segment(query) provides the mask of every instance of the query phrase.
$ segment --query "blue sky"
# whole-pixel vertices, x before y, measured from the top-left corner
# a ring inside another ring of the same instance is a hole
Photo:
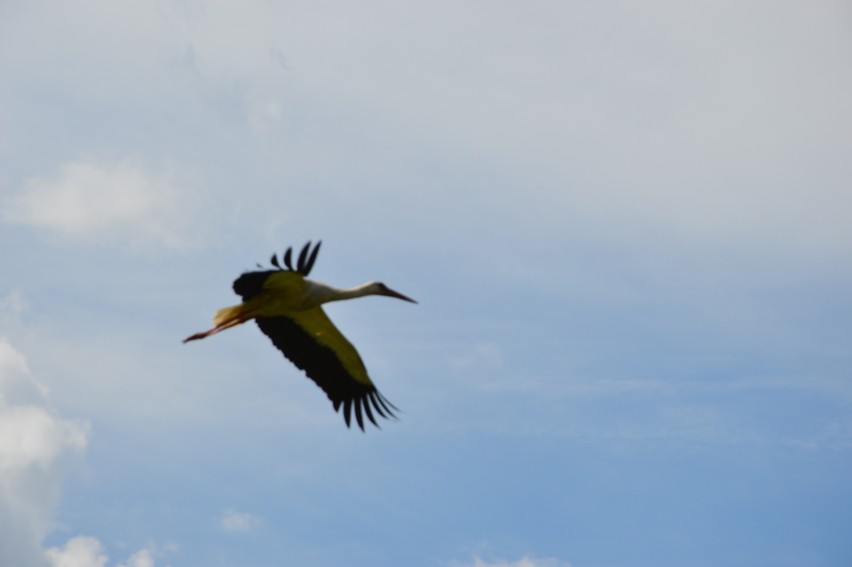
[[[40,567],[323,566],[533,567],[706,566],[840,566],[852,563],[852,293],[852,161],[852,11],[841,1],[444,2],[74,1],[11,1],[0,7],[0,233],[4,265],[0,287],[0,564]],[[324,243],[312,276],[341,287],[378,279],[419,301],[419,306],[377,297],[332,305],[329,314],[360,351],[379,389],[402,411],[400,420],[367,432],[347,430],[320,390],[283,359],[252,324],[185,346],[179,340],[207,327],[215,309],[235,303],[231,280],[285,247],[319,239]]]

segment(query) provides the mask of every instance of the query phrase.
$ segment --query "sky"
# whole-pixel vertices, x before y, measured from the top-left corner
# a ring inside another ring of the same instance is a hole
[[[0,14],[0,564],[30,567],[340,566],[490,567],[845,566],[852,564],[852,172],[852,9],[844,0],[674,0],[401,2],[161,0],[3,0]],[[321,239],[324,243],[311,277],[343,288],[376,279],[418,300],[418,305],[378,297],[334,304],[326,311],[360,352],[379,390],[402,412],[378,430],[347,429],[322,392],[286,361],[252,323],[185,346],[180,339],[209,327],[214,310],[237,302],[230,282],[275,252]]]

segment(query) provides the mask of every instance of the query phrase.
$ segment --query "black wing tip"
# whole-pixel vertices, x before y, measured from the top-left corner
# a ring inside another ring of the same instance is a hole
[[[321,239],[311,248],[312,241],[308,241],[303,247],[299,253],[294,268],[293,259],[293,248],[289,246],[280,257],[274,252],[270,258],[269,263],[277,270],[281,271],[285,270],[299,273],[305,276],[309,275],[316,261],[322,243]],[[256,263],[256,267],[261,271],[265,269],[260,263]]]
[[[312,248],[311,246],[312,242],[308,241],[303,247],[299,254],[296,266],[296,270],[303,275],[306,276],[310,273],[316,260],[322,241],[318,241],[316,245]]]
[[[280,263],[277,255],[273,253],[270,259],[270,264],[278,270],[284,270],[285,268],[290,271],[297,272],[305,276],[309,275],[316,261],[322,241],[317,241],[316,245],[311,247],[312,242],[308,241],[303,247],[299,253],[294,266],[293,261],[293,247],[288,247],[282,255]],[[257,264],[258,268],[262,268],[261,264]]]
[[[318,241],[312,252],[309,255],[303,268],[302,272],[304,275],[308,275],[312,269],[317,257],[322,241]]]
[[[311,241],[308,241],[303,247],[299,254],[297,262],[297,271],[303,274],[305,273],[305,267],[308,254],[311,245]]]
[[[399,420],[394,411],[401,411],[380,394],[377,390],[374,389],[359,396],[343,399],[332,400],[335,411],[339,411],[342,406],[343,410],[343,416],[346,427],[351,429],[353,412],[355,419],[355,424],[365,433],[365,425],[364,414],[376,428],[381,429],[379,423],[375,418],[372,409],[375,409],[379,416],[386,419],[390,419]]]

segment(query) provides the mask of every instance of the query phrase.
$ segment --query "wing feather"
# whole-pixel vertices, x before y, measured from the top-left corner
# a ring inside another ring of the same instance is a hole
[[[297,271],[307,276],[307,272],[305,269],[308,252],[309,252],[311,243],[309,240],[308,243],[304,245],[298,257],[297,264]]]
[[[342,404],[345,423],[350,427],[353,405],[356,423],[364,431],[364,412],[371,422],[378,426],[368,405],[372,403],[382,417],[396,417],[388,407],[393,407],[378,391],[370,380],[363,362],[353,346],[334,325],[321,308],[319,307],[285,316],[255,318],[261,331],[269,337],[274,345],[325,392],[338,412]]]
[[[314,248],[309,257],[302,271],[305,276],[309,275],[315,262],[322,242],[320,240]]]

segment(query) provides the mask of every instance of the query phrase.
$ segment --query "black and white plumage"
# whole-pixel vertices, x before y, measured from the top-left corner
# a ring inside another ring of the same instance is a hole
[[[364,417],[377,426],[376,414],[384,418],[396,417],[392,411],[397,409],[381,395],[372,382],[357,351],[328,318],[321,305],[328,302],[372,295],[388,296],[415,303],[413,299],[392,290],[380,282],[370,282],[350,289],[339,289],[307,278],[316,260],[321,242],[312,247],[309,241],[302,249],[293,268],[292,248],[288,248],[282,257],[283,267],[275,254],[270,261],[275,269],[245,272],[234,281],[233,290],[243,299],[241,304],[221,309],[214,315],[214,328],[189,336],[184,342],[201,339],[254,318],[260,329],[284,355],[318,385],[327,394],[336,412],[342,407],[345,423],[350,426],[352,413],[359,427],[364,430]]]

